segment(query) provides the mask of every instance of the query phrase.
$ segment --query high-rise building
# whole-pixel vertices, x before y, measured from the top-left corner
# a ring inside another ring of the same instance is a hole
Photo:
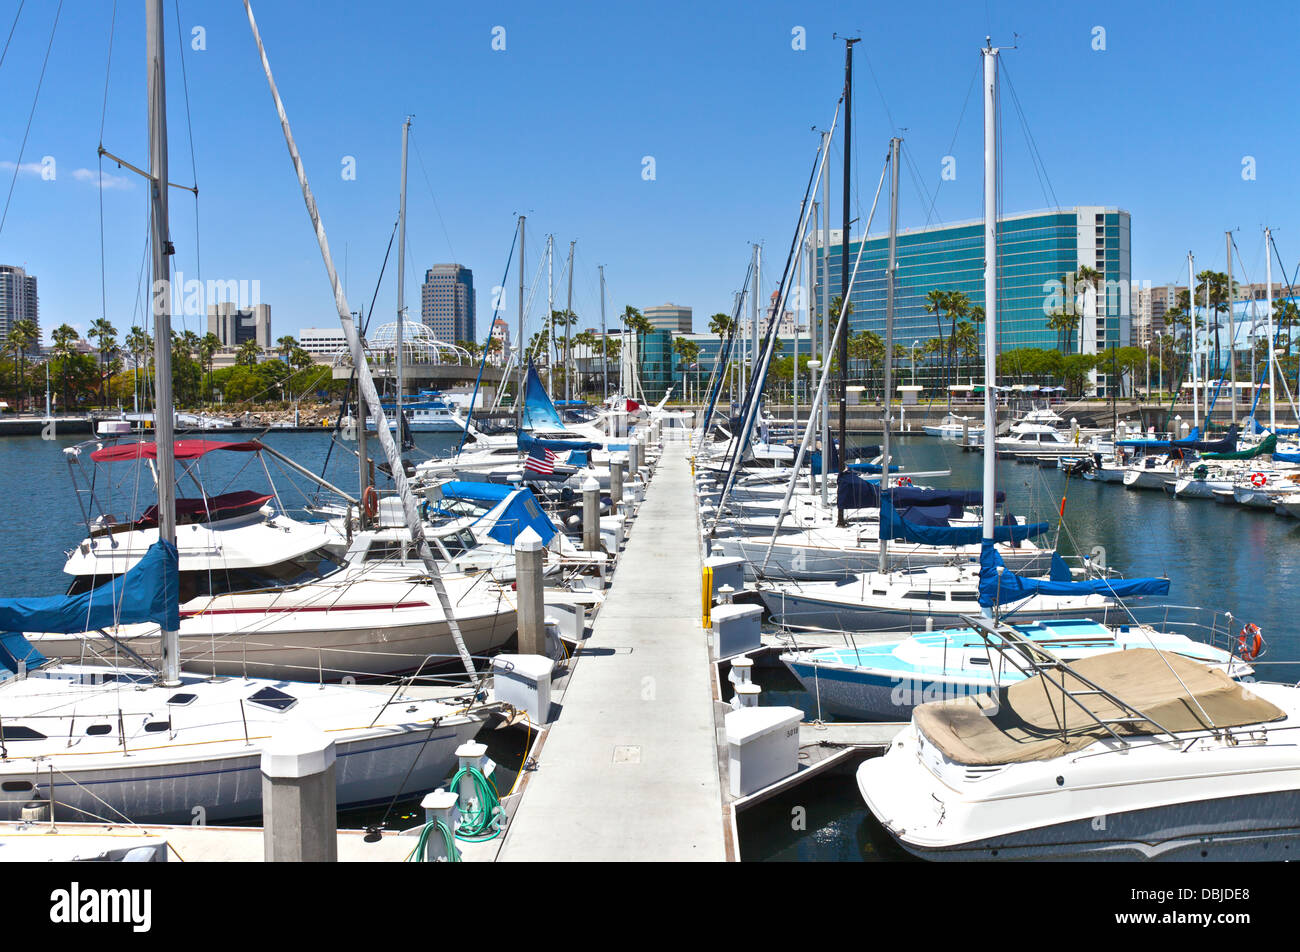
[[[234,301],[208,305],[208,332],[216,335],[223,347],[238,347],[249,341],[254,341],[262,349],[272,348],[271,329],[271,310],[269,304],[258,304],[252,307],[240,309]]]
[[[0,265],[0,341],[7,340],[12,327],[17,321],[30,320],[36,323],[39,337],[39,307],[36,276],[28,275],[22,267],[4,265]]]
[[[642,311],[643,315],[656,330],[666,330],[675,335],[693,333],[693,323],[692,308],[688,306],[680,306],[670,303],[646,308]]]
[[[472,270],[457,264],[437,264],[427,270],[421,290],[421,321],[432,330],[437,339],[444,342],[471,341],[476,340],[476,302]]]
[[[1003,216],[998,223],[999,274],[998,351],[1022,347],[1061,348],[1061,335],[1046,324],[1055,307],[1081,308],[1079,325],[1068,345],[1069,352],[1090,354],[1129,344],[1131,332],[1130,214],[1126,211],[1096,205]],[[951,322],[925,310],[930,290],[963,291],[974,305],[984,306],[983,224],[982,220],[898,231],[897,246],[898,266],[895,290],[895,342],[949,335]],[[870,329],[883,337],[885,321],[885,271],[888,253],[888,235],[868,236],[852,295],[851,332]],[[1100,273],[1095,290],[1074,296],[1061,286],[1062,276],[1075,273],[1084,266]],[[838,296],[840,287],[840,232],[832,229],[828,256],[830,296]],[[855,259],[861,239],[851,239],[848,250],[850,269]],[[1104,373],[1097,381],[1098,395],[1107,395]],[[814,297],[819,303],[823,289],[818,286]]]

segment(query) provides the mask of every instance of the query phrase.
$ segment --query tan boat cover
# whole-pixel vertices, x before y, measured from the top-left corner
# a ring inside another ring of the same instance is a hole
[[[1061,691],[1062,678],[1072,692],[1091,689],[1077,678],[1054,672],[1022,681],[1003,690],[999,711],[989,717],[972,698],[926,703],[914,709],[915,726],[950,760],[969,765],[991,765],[1050,759],[1081,749],[1110,734]],[[1175,654],[1147,649],[1130,649],[1097,655],[1071,663],[1072,669],[1172,732],[1244,726],[1280,720],[1287,715],[1278,706],[1250,692],[1221,671]],[[1102,718],[1132,716],[1101,695],[1076,695],[1077,701]],[[1147,722],[1110,725],[1120,736],[1154,734],[1157,729]]]

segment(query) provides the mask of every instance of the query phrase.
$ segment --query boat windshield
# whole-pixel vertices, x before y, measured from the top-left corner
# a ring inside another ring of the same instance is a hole
[[[343,564],[338,556],[323,548],[311,551],[272,565],[241,568],[218,567],[213,569],[181,571],[179,575],[179,600],[182,605],[196,597],[212,597],[236,593],[289,588],[322,579],[341,568]],[[85,575],[74,579],[68,591],[70,595],[80,594],[110,581],[110,577]]]

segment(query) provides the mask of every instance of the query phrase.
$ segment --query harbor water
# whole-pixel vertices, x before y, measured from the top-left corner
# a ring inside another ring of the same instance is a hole
[[[1055,538],[1062,493],[1067,497],[1059,544],[1063,554],[1095,555],[1125,575],[1168,575],[1173,582],[1169,602],[1233,613],[1233,625],[1259,624],[1269,651],[1257,668],[1262,679],[1294,682],[1300,675],[1300,644],[1284,613],[1300,569],[1289,555],[1300,542],[1300,522],[1261,511],[1202,500],[1174,500],[1162,494],[1066,477],[1061,471],[999,460],[998,488],[1006,493],[1008,508],[1019,517],[1053,523],[1048,542]],[[62,567],[68,551],[87,535],[82,507],[91,501],[75,492],[64,450],[83,438],[12,437],[0,441],[0,490],[7,502],[0,523],[0,543],[6,556],[0,566],[0,595],[55,595],[67,589]],[[895,860],[905,858],[865,810],[850,770],[818,777],[741,815],[740,826],[744,860]],[[951,476],[917,479],[917,484],[970,488],[980,486],[981,455],[962,452],[957,445],[922,436],[905,436],[896,442],[897,460],[905,471],[951,470]],[[316,472],[330,456],[325,477],[351,492],[358,482],[356,458],[345,443],[333,446],[327,433],[271,433],[263,441]],[[265,488],[268,479],[251,454],[210,453],[195,468],[209,493]],[[134,465],[99,467],[95,509],[124,513],[152,502],[153,489]],[[793,705],[816,717],[814,701],[783,668],[762,671],[763,703]],[[318,490],[312,483],[267,460],[285,508],[296,509]],[[415,816],[415,801],[403,800],[392,812],[380,808],[346,822],[349,826],[378,822],[388,812],[387,826]],[[416,434],[416,455],[445,455],[458,441],[453,434]],[[521,752],[501,752],[504,786],[510,787]],[[186,435],[239,441],[250,437],[217,432]],[[182,495],[196,494],[193,484],[182,478]]]

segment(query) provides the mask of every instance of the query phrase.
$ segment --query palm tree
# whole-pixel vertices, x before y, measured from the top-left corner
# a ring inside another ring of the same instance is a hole
[[[200,362],[206,367],[208,378],[208,399],[211,404],[213,400],[213,371],[215,355],[221,346],[220,339],[216,334],[209,332],[199,341],[198,350]],[[286,338],[281,338],[282,343]]]
[[[1052,309],[1046,324],[1048,328],[1056,331],[1058,335],[1058,344],[1063,354],[1069,355],[1069,344],[1073,337],[1074,332],[1078,327],[1080,320],[1078,313],[1071,308],[1065,307],[1057,307]]]
[[[578,319],[576,313],[567,310],[552,310],[550,317],[551,338],[556,354],[557,362],[561,364],[566,384],[571,355],[566,351],[566,329],[575,325]]]
[[[9,335],[9,344],[17,351],[20,380],[25,383],[25,356],[27,352],[39,339],[39,328],[35,321],[30,319],[24,319],[16,322],[12,325]]]
[[[67,379],[68,365],[72,357],[78,353],[75,345],[78,339],[78,334],[76,330],[65,322],[52,332],[53,356],[60,360],[60,389],[65,405],[69,403],[67,392]]]
[[[948,305],[950,293],[939,289],[935,289],[928,292],[926,298],[925,310],[935,315],[940,344],[939,351],[943,351],[943,331],[941,319]]]
[[[956,356],[957,346],[956,337],[958,321],[968,316],[972,305],[970,300],[964,293],[957,291],[947,292],[946,310],[950,320],[950,334],[948,342],[948,362],[950,366],[950,375],[954,383],[956,378]]]
[[[1277,331],[1286,333],[1285,356],[1289,360],[1291,353],[1292,339],[1293,335],[1291,329],[1300,324],[1300,310],[1293,299],[1279,299],[1274,301],[1274,324]]]
[[[99,367],[101,407],[105,405],[105,385],[104,367],[106,351],[115,349],[117,331],[110,321],[102,317],[92,322],[87,337],[98,342],[98,349],[97,359]]]
[[[238,349],[236,356],[236,364],[252,367],[256,365],[261,352],[259,347],[255,340],[250,340],[244,342]]]
[[[1206,270],[1197,275],[1196,299],[1202,301],[1206,299],[1207,286],[1209,295],[1208,308],[1215,320],[1206,327],[1214,331],[1215,372],[1221,371],[1219,331],[1223,325],[1219,315],[1226,309],[1228,296],[1228,277],[1226,273]]]
[[[642,335],[653,332],[654,328],[648,319],[635,307],[628,305],[619,319],[624,323],[626,328],[634,333],[636,348],[636,360],[639,365],[642,352],[641,343]]]

